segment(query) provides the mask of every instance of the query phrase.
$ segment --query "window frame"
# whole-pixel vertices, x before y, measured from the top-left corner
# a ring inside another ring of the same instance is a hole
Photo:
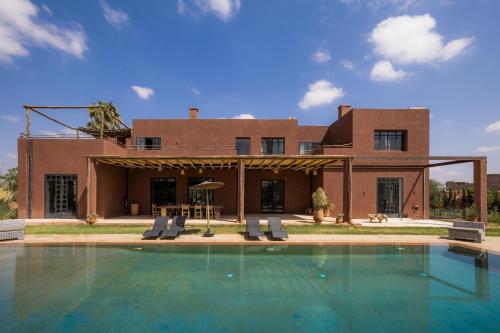
[[[135,138],[137,150],[160,150],[161,148],[161,137],[145,137],[141,136]],[[150,142],[150,144],[148,144],[148,139]]]
[[[236,137],[235,140],[236,155],[250,155],[251,153],[251,138],[249,137]],[[240,154],[239,150],[238,149],[238,141],[241,141],[239,140],[244,141],[242,140],[247,140],[248,144],[248,150],[246,154]]]
[[[285,155],[285,138],[283,137],[262,137],[261,140],[261,155]],[[265,152],[266,148],[270,147],[269,146],[271,147],[271,152]],[[275,151],[275,145],[276,143],[278,152],[276,154]]]
[[[394,152],[400,152],[407,151],[407,130],[374,130],[373,139],[373,148],[375,151]]]
[[[314,151],[315,150],[321,146],[321,142],[306,141],[303,141],[299,142],[299,155],[312,155],[312,154]],[[303,144],[304,145],[307,145],[309,149],[302,149]]]

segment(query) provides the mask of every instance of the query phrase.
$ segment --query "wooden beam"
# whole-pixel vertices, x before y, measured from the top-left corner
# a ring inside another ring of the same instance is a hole
[[[237,208],[238,214],[238,222],[243,224],[245,212],[244,214],[245,189],[245,161],[241,159],[238,162],[238,210]]]
[[[90,216],[91,214],[91,172],[92,162],[91,157],[87,158],[87,170],[86,189],[86,217]]]
[[[343,196],[343,205],[344,221],[349,222],[347,223],[352,223],[352,159],[348,159],[344,161],[344,173]]]

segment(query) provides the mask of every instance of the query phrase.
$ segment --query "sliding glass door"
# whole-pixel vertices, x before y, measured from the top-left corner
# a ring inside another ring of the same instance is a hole
[[[284,180],[262,180],[261,185],[261,213],[284,213]]]
[[[394,217],[400,217],[402,212],[402,190],[403,182],[402,178],[377,178],[377,207],[378,213],[382,213]]]
[[[77,213],[77,175],[45,175],[45,218],[75,218]]]

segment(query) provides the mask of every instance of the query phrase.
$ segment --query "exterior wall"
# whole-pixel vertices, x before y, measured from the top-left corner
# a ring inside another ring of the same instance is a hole
[[[38,139],[28,140],[18,139],[19,173],[19,218],[26,218],[26,186],[27,182],[26,165],[26,153],[30,140],[32,147],[32,218],[43,218],[45,215],[45,175],[52,174],[65,174],[77,176],[77,216],[81,218],[86,217],[87,203],[86,193],[87,181],[87,155],[93,155],[102,154],[103,150],[103,144],[101,140],[55,139]],[[92,188],[95,188],[95,174],[93,178]]]
[[[488,174],[487,177],[487,186],[489,190],[500,192],[500,174]]]
[[[121,216],[126,214],[125,207],[127,196],[127,175],[128,173],[126,169],[103,164],[100,164],[95,167],[96,171],[96,211],[97,215],[106,218],[117,216]]]
[[[423,192],[422,173],[420,169],[362,169],[353,167],[352,184],[352,204],[353,218],[366,218],[369,213],[377,213],[377,178],[386,177],[403,178],[402,206],[402,213],[403,217],[423,219]],[[331,212],[335,215],[342,212],[343,208],[343,169],[329,169],[323,171],[323,185],[326,193],[333,205]],[[426,204],[427,217],[428,215],[428,204]],[[415,206],[418,206],[418,210],[411,209]]]
[[[188,203],[188,178],[192,177],[201,178],[212,178],[216,181],[220,181],[224,183],[224,187],[215,191],[214,196],[215,205],[223,205],[222,214],[236,214],[237,200],[237,174],[236,170],[205,170],[201,175],[195,170],[186,170],[185,175],[181,175],[179,170],[163,170],[161,171],[149,169],[150,170],[133,170],[128,172],[128,194],[130,203],[139,203],[140,215],[147,215],[151,214],[151,178],[157,178],[170,177],[176,179],[176,194],[177,204]]]
[[[245,213],[260,213],[261,197],[261,180],[283,180],[284,184],[284,213],[289,214],[298,213],[303,214],[306,208],[310,207],[311,195],[311,179],[309,175],[306,176],[303,172],[284,171],[275,174],[270,171],[247,171],[245,175]]]
[[[296,119],[280,120],[265,120],[247,119],[243,120],[231,119],[159,119],[157,120],[133,120],[132,144],[136,142],[136,137],[146,136],[161,137],[161,144],[166,147],[162,150],[149,150],[129,151],[130,156],[141,156],[145,155],[160,156],[198,156],[221,155],[236,155],[235,140],[238,137],[250,138],[251,144],[250,155],[261,155],[261,137],[285,137],[285,154],[292,155],[299,153],[299,127]],[[307,133],[307,129],[301,131]]]
[[[424,157],[429,155],[429,111],[424,109],[346,109],[338,120],[330,126],[299,126],[296,119],[276,120],[182,119],[134,120],[131,143],[135,143],[136,136],[160,136],[165,150],[127,150],[105,140],[39,139],[18,139],[19,161],[19,215],[22,219],[26,213],[26,151],[30,141],[32,145],[33,165],[32,218],[44,218],[44,178],[46,174],[74,174],[78,176],[78,217],[85,217],[87,209],[86,187],[87,175],[87,155],[100,155],[126,157],[153,156],[188,156],[235,155],[235,137],[247,137],[251,139],[251,155],[260,155],[261,137],[285,137],[285,155],[298,155],[300,141],[321,142],[325,145],[314,154],[355,156],[353,175],[353,218],[360,218],[376,211],[376,177],[403,177],[405,203],[402,214],[419,219],[422,215],[423,184],[428,184],[428,175],[421,177],[421,168],[398,168],[393,166],[426,164],[426,160],[412,160],[411,157]],[[215,191],[215,204],[224,206],[223,214],[237,214],[237,170],[206,170],[201,175],[195,170],[187,170],[184,176],[177,170],[125,169],[103,165],[91,166],[91,210],[104,217],[123,215],[126,199],[130,203],[140,203],[140,214],[149,214],[151,205],[150,179],[154,177],[176,177],[178,203],[187,202],[187,178],[192,177],[209,177],[225,183],[225,188]],[[283,179],[285,184],[285,213],[302,213],[310,204],[310,194],[318,187],[322,185],[335,206],[331,212],[335,214],[342,211],[342,169],[319,170],[317,176],[306,175],[302,172],[247,171],[245,178],[245,213],[256,213],[260,212],[260,182],[264,179]],[[373,151],[373,130],[407,130],[407,150],[402,152],[390,151]],[[350,143],[353,147],[343,148],[327,146]],[[409,157],[409,160],[390,160],[394,157]],[[415,203],[420,209],[414,212],[411,208]],[[428,216],[428,199],[424,205]]]

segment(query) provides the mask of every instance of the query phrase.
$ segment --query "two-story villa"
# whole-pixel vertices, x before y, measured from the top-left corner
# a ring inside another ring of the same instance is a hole
[[[190,186],[205,180],[222,181],[226,186],[212,194],[213,203],[222,207],[222,215],[236,215],[241,222],[246,214],[303,214],[311,204],[311,194],[319,187],[323,187],[332,203],[332,214],[344,213],[346,218],[366,218],[367,214],[379,212],[394,216],[422,219],[429,217],[428,186],[429,180],[428,167],[473,161],[476,201],[484,218],[486,195],[486,159],[482,157],[429,157],[429,110],[421,108],[397,109],[358,109],[342,104],[338,109],[338,120],[328,126],[299,126],[297,119],[200,119],[198,109],[190,108],[188,119],[135,119],[127,136],[112,139],[86,138],[44,138],[22,135],[18,141],[19,167],[19,215],[23,218],[85,217],[93,213],[105,218],[126,215],[130,204],[138,204],[140,215],[151,215],[152,206],[204,203],[205,198],[197,193],[189,190]],[[431,160],[446,161],[430,165]]]

